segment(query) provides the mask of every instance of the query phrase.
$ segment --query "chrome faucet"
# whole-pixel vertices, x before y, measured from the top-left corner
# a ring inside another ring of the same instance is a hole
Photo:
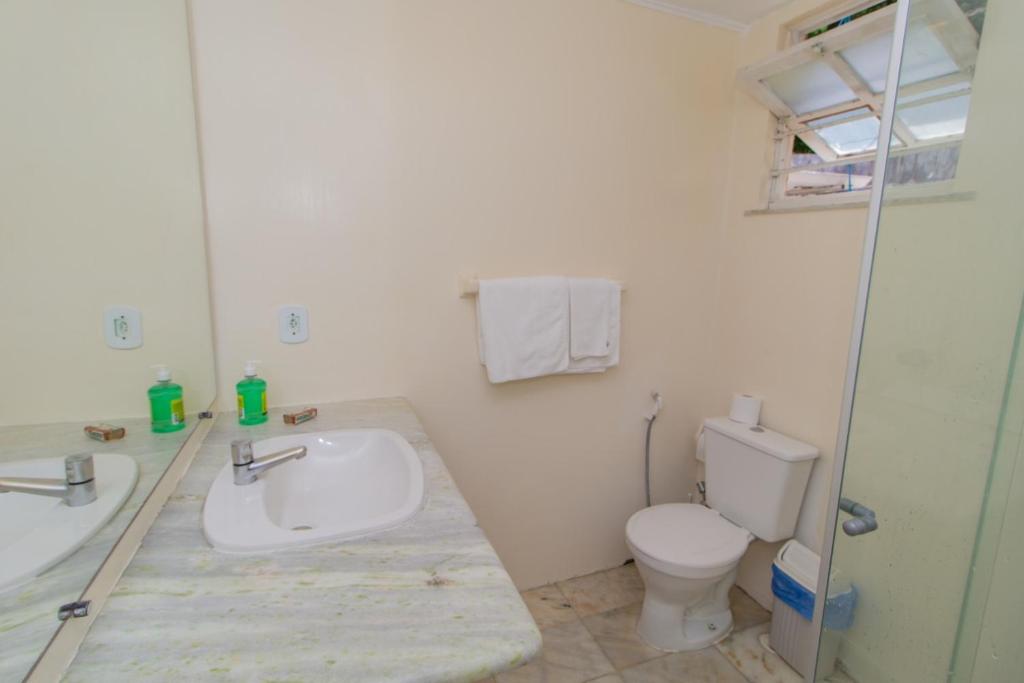
[[[93,457],[91,454],[79,454],[65,457],[65,479],[34,478],[22,477],[0,477],[0,493],[21,493],[62,498],[69,507],[78,507],[90,504],[97,499]]]
[[[259,474],[265,471],[292,460],[298,460],[304,458],[307,453],[306,447],[302,446],[288,449],[256,459],[253,455],[252,440],[242,439],[231,442],[231,456],[234,469],[234,485],[249,485],[256,482]]]

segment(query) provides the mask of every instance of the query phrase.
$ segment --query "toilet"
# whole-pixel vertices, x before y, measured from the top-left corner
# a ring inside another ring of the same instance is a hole
[[[722,640],[731,632],[733,623],[728,593],[735,582],[740,560],[755,537],[768,542],[787,540],[792,536],[814,460],[820,454],[815,447],[767,429],[735,422],[727,418],[712,418],[704,421],[707,506],[694,504],[661,504],[636,512],[626,524],[626,538],[646,590],[637,630],[642,639],[656,648],[670,652],[699,650]]]

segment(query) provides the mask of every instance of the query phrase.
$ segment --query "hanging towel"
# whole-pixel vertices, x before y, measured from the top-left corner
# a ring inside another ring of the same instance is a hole
[[[621,311],[621,285],[614,282],[609,282],[611,293],[609,303],[607,335],[607,354],[602,357],[592,357],[577,359],[570,359],[569,367],[563,374],[582,374],[603,373],[609,368],[617,366],[620,361]]]
[[[578,360],[586,358],[602,358],[609,355],[610,343],[611,311],[614,299],[618,298],[618,285],[606,279],[586,278],[573,278],[569,280],[570,294],[570,360]]]
[[[494,384],[562,373],[569,368],[569,279],[562,277],[538,277],[491,280],[481,280],[477,301],[481,360],[486,366],[489,379]]]

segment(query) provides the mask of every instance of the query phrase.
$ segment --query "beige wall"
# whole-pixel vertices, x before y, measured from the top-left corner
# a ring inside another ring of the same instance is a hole
[[[655,498],[681,500],[693,487],[692,434],[704,411],[716,271],[712,254],[725,204],[725,178],[738,35],[613,0],[439,0],[429,3],[317,0],[295,5],[281,0],[196,0],[193,4],[200,116],[207,189],[221,407],[229,410],[245,359],[262,359],[273,405],[403,394],[410,397],[485,529],[520,587],[527,587],[618,564],[627,559],[623,524],[643,503],[642,442],[651,389],[663,391],[666,406],[655,432]],[[465,272],[502,276],[563,273],[612,276],[626,281],[622,366],[603,376],[563,377],[491,386],[477,360],[474,304],[456,297],[456,277]],[[310,306],[311,341],[288,347],[276,342],[276,307],[293,302]]]
[[[1024,562],[1024,317],[1018,323],[1017,344],[1001,418],[998,440],[993,452],[986,495],[970,577],[966,582],[968,590],[958,633],[951,680],[957,682],[987,683],[991,681],[1011,681],[1024,667],[1024,650],[1019,647],[1021,615],[1024,611],[1024,595],[1019,589],[1019,579]],[[987,38],[995,39],[995,26]],[[1002,9],[993,14],[1000,17]]]
[[[767,179],[772,160],[772,118],[766,109],[737,87],[734,91],[734,118],[727,208],[715,254],[721,265],[718,275],[711,379],[700,406],[702,415],[723,414],[733,393],[742,391],[764,396],[763,424],[817,446],[823,455],[816,461],[795,536],[816,551],[821,546],[856,291],[867,212],[863,208],[747,216],[745,212],[763,207],[767,199]],[[738,62],[740,67],[764,59],[781,48],[783,27],[822,4],[821,0],[798,1],[766,17],[745,34],[739,47]],[[742,563],[739,584],[765,605],[771,605],[770,564],[777,546],[755,542]]]
[[[140,3],[129,0],[111,0],[97,5],[63,0],[19,0],[4,3],[0,32],[0,83],[4,92],[0,115],[0,291],[0,388],[0,425],[77,420],[99,420],[148,415],[147,388],[153,382],[152,364],[169,363],[186,391],[186,408],[194,411],[209,405],[214,393],[213,354],[186,14],[183,0]],[[140,350],[116,351],[105,346],[101,316],[106,305],[134,305],[142,310],[145,344]]]
[[[1019,646],[1020,624],[1024,601],[1019,586],[1020,571],[1024,564],[1024,428],[1024,340],[1018,339],[1016,369],[1006,406],[1000,441],[981,527],[980,541],[973,566],[969,597],[965,605],[964,624],[958,635],[958,652],[955,660],[953,681],[969,681],[976,683],[1013,680],[1024,667],[1024,651]]]

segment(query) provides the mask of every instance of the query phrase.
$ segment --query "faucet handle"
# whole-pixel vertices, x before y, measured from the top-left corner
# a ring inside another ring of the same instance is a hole
[[[87,483],[95,478],[94,469],[94,462],[93,455],[88,453],[70,455],[65,458],[65,472],[67,484],[72,485]]]
[[[233,466],[245,466],[251,464],[254,460],[252,442],[250,439],[239,439],[231,442],[231,457]]]

